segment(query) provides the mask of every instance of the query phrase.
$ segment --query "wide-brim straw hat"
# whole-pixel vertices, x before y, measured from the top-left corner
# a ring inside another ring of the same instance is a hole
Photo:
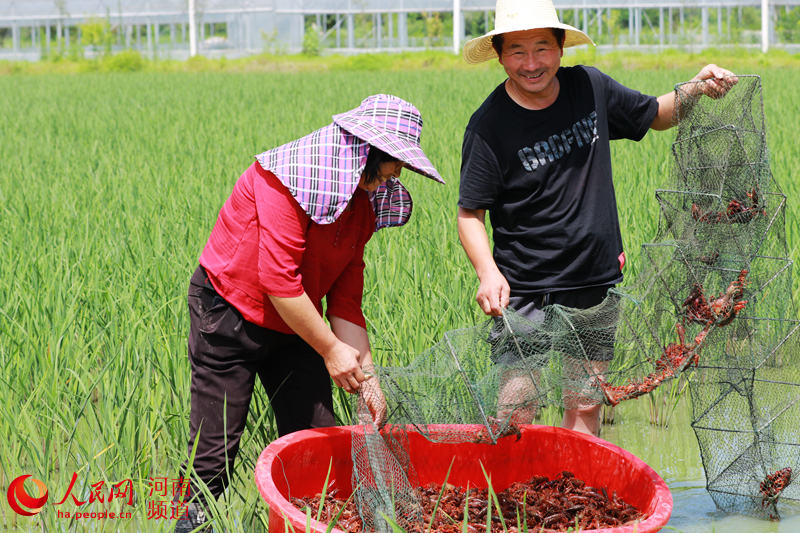
[[[420,147],[420,138],[422,127],[422,117],[414,105],[394,95],[379,94],[368,97],[362,101],[359,107],[333,116],[333,122],[344,130],[401,161],[411,170],[442,183],[444,181]]]
[[[549,28],[559,28],[565,30],[565,37],[564,48],[586,44],[595,44],[585,33],[572,26],[560,22],[555,8],[551,0],[497,0],[495,15],[495,29],[482,36],[470,40],[465,43],[463,50],[463,56],[468,63],[477,63],[496,58],[497,54],[492,46],[492,37],[499,34],[536,29]]]

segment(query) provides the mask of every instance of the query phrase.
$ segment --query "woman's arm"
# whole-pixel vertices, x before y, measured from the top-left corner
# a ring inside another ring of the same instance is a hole
[[[327,370],[336,385],[351,393],[355,393],[366,378],[359,362],[359,350],[336,335],[322,318],[308,296],[304,292],[301,296],[284,298],[270,295],[268,297],[280,316],[289,327],[323,357]]]
[[[267,296],[283,321],[299,336],[323,357],[327,369],[335,384],[349,392],[355,392],[365,377],[358,362],[358,351],[338,339],[325,322],[304,290],[299,272],[306,249],[306,231],[311,222],[308,216],[285,188],[271,172],[259,171],[259,178],[252,181],[259,228],[258,278]]]
[[[334,335],[345,343],[358,350],[361,368],[369,373],[374,372],[374,368],[370,346],[366,329],[345,319],[328,315]],[[375,424],[380,428],[385,423],[387,411],[385,399],[379,384],[377,376],[372,373],[361,385],[360,393],[372,415]]]

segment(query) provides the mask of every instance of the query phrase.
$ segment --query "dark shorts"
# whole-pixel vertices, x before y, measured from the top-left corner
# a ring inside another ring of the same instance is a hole
[[[506,322],[502,317],[495,317],[489,337],[493,362],[500,364],[513,364],[525,358],[527,365],[545,366],[553,353],[560,353],[571,357],[593,361],[610,361],[614,354],[614,340],[616,329],[616,308],[612,306],[597,313],[572,313],[570,309],[555,313],[553,309],[543,310],[550,305],[557,304],[562,307],[583,310],[592,308],[603,303],[613,285],[607,285],[574,290],[554,291],[543,294],[511,296],[509,306],[519,317],[525,319]]]

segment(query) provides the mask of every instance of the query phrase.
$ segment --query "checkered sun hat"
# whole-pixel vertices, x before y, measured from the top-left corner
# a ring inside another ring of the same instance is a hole
[[[407,168],[441,183],[445,182],[420,148],[420,138],[422,127],[422,118],[416,107],[395,95],[377,94],[364,99],[359,107],[344,113],[332,116],[334,123],[350,133],[405,163]]]
[[[313,221],[320,224],[332,223],[343,212],[356,189],[365,166],[370,146],[374,146],[402,161],[407,168],[441,183],[445,183],[418,145],[423,121],[419,113],[413,105],[395,96],[380,94],[367,97],[358,108],[333,116],[334,122],[299,139],[257,155],[256,159],[263,168],[275,174]],[[376,215],[376,229],[403,225],[408,221],[412,208],[411,196],[397,178],[391,178],[381,185],[370,196]]]

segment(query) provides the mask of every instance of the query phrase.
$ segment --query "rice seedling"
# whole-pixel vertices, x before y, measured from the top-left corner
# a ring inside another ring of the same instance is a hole
[[[153,493],[154,479],[175,479],[188,450],[189,366],[186,357],[187,314],[185,300],[188,281],[219,210],[240,173],[251,163],[253,154],[298,137],[329,122],[331,114],[354,107],[366,95],[387,91],[416,103],[426,121],[421,143],[448,182],[444,187],[406,172],[402,177],[415,199],[415,212],[407,227],[379,231],[367,248],[364,306],[377,364],[403,364],[441,338],[443,332],[485,319],[474,301],[476,278],[458,242],[455,220],[461,140],[469,116],[503,76],[499,68],[435,72],[338,72],[306,74],[162,73],[0,76],[0,103],[6,125],[0,145],[0,258],[0,432],[0,488],[26,473],[45,482],[51,499],[35,517],[18,516],[7,506],[0,506],[0,521],[19,530],[157,531],[171,529],[171,522],[152,513],[160,500]],[[668,178],[670,134],[650,134],[640,143],[620,142],[613,145],[618,204],[629,261],[625,276],[634,281],[638,271],[639,245],[652,239],[659,217],[652,191]],[[227,531],[266,531],[266,510],[251,480],[256,458],[265,445],[276,437],[273,413],[261,390],[256,391],[228,493],[210,512],[216,525]],[[797,183],[791,179],[797,162],[792,114],[784,111],[797,108],[800,73],[787,69],[762,71],[773,174],[789,197],[786,223],[791,256],[798,256]],[[74,475],[78,476],[72,494],[87,502],[94,485],[130,480],[137,495],[133,506],[107,505],[108,510],[131,511],[131,518],[93,521],[59,517],[58,512],[84,510],[90,506],[57,505]],[[619,82],[659,95],[696,71],[614,71]],[[340,421],[351,419],[346,394],[337,390],[334,402]]]

